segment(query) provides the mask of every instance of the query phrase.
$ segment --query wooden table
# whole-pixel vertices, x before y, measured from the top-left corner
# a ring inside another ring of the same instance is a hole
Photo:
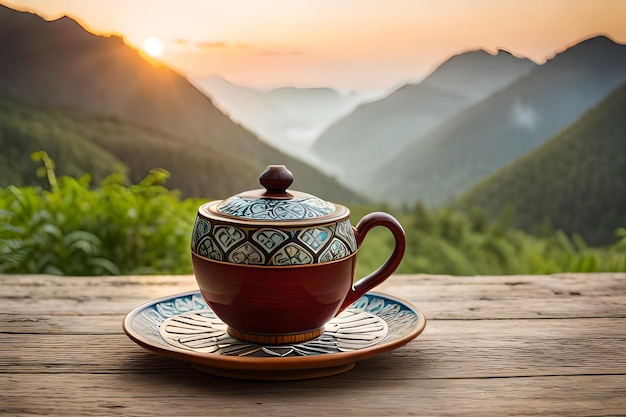
[[[121,323],[125,314],[144,301],[197,288],[192,276],[126,277],[102,277],[0,276],[0,415],[157,415],[180,416],[211,415],[361,416],[456,415],[554,415],[573,416],[626,415],[626,274],[603,274],[566,274],[547,276],[466,277],[418,275],[396,275],[378,289],[382,292],[404,298],[425,312],[428,322],[424,333],[402,348],[359,362],[353,370],[337,376],[293,382],[246,381],[216,377],[195,371],[186,363],[156,355],[136,345],[122,332]]]

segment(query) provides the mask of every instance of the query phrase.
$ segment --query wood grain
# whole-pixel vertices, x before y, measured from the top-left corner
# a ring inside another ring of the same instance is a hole
[[[138,368],[133,374],[65,374],[51,373],[44,376],[30,374],[15,376],[1,375],[0,412],[8,414],[75,415],[120,415],[124,416],[173,415],[187,416],[202,415],[224,416],[231,415],[310,416],[315,415],[406,416],[411,415],[500,416],[538,415],[543,416],[584,416],[623,415],[626,405],[626,390],[623,376],[599,376],[457,379],[427,379],[371,381],[367,378],[338,377],[292,383],[280,382],[265,383],[222,379],[200,374],[194,371],[147,372]]]
[[[134,344],[121,330],[123,316],[137,305],[154,298],[196,289],[193,276],[127,277],[0,276],[0,414],[5,415],[280,415],[446,415],[482,416],[543,415],[567,416],[626,415],[626,274],[603,274],[563,274],[547,276],[463,277],[420,275],[398,275],[385,282],[378,290],[407,300],[425,311],[429,321],[424,333],[414,341],[397,350],[360,362],[351,372],[327,378],[294,382],[260,382],[233,380],[201,374],[182,362],[155,355]]]
[[[383,362],[372,360],[368,367],[376,369],[370,378],[457,378],[461,367],[463,377],[498,377],[626,373],[626,319],[616,325],[610,319],[587,319],[581,322],[570,320],[526,320],[440,321],[429,323],[428,331],[408,345],[386,355]],[[120,364],[134,362],[152,354],[138,347],[117,329],[102,329],[101,333],[89,332],[82,322],[72,332],[5,334],[0,349],[0,367],[13,373],[31,373],[43,368],[66,372],[126,372]],[[50,350],[54,355],[41,355],[42,345]],[[612,338],[606,338],[608,333],[616,333]],[[169,362],[162,366],[172,366]]]

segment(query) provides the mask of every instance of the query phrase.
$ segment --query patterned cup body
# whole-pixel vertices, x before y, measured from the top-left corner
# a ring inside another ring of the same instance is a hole
[[[280,266],[306,265],[331,262],[348,257],[358,251],[353,229],[348,219],[326,224],[312,224],[305,226],[297,226],[238,224],[211,219],[198,214],[192,237],[192,252],[207,259],[239,265]]]
[[[355,228],[350,225],[347,209],[345,217],[328,222],[318,221],[284,223],[244,221],[213,216],[209,207],[217,203],[209,203],[199,209],[192,235],[191,248],[194,273],[201,292],[207,303],[228,326],[232,336],[254,343],[276,344],[300,342],[321,335],[325,324],[337,314],[391,274],[402,258],[405,244],[404,233],[396,220],[384,213],[373,213],[363,218]],[[386,264],[374,273],[353,285],[357,253],[365,234],[372,228],[379,225],[389,228],[397,241],[394,252]]]

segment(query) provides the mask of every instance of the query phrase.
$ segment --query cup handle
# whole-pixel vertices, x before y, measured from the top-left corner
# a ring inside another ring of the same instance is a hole
[[[388,214],[383,212],[373,212],[363,217],[353,229],[355,234],[357,248],[360,248],[365,237],[370,230],[377,226],[382,226],[388,228],[392,233],[395,241],[395,245],[392,253],[386,262],[374,272],[353,284],[340,309],[340,311],[346,308],[370,290],[384,281],[394,272],[399,265],[404,255],[406,244],[406,240],[404,231],[401,225],[395,218]]]

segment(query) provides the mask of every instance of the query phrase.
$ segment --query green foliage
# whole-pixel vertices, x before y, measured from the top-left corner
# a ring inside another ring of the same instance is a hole
[[[35,177],[30,155],[41,149],[46,149],[51,158],[58,162],[58,174],[79,177],[88,173],[98,182],[114,172],[126,172],[126,169],[115,156],[90,142],[88,137],[96,132],[89,126],[80,123],[73,117],[71,112],[43,107],[38,105],[22,103],[4,98],[0,98],[0,146],[3,150],[0,154],[0,186],[15,185],[19,186],[34,185],[46,186],[45,182]]]
[[[90,177],[86,175],[78,179],[65,176],[56,179],[51,161],[44,152],[34,156],[43,160],[50,190],[37,187],[16,187],[0,188],[0,273],[46,273],[64,275],[89,275],[191,273],[189,239],[198,202],[190,199],[181,201],[177,192],[168,191],[163,185],[169,175],[163,170],[154,170],[139,184],[126,186],[122,174],[113,174],[102,181],[100,188],[90,191]]]
[[[153,116],[153,123],[146,125],[105,112],[91,112],[86,105],[84,109],[39,104],[0,97],[0,187],[36,185],[46,185],[34,176],[29,155],[43,148],[58,164],[58,174],[79,177],[88,172],[97,184],[113,172],[122,172],[133,182],[139,182],[147,172],[156,167],[166,169],[171,175],[168,181],[169,188],[180,190],[183,197],[208,195],[226,197],[258,185],[258,177],[267,165],[264,161],[286,163],[297,178],[293,186],[336,201],[363,201],[363,199],[320,172],[295,159],[279,154],[230,122],[222,123],[202,129],[189,130],[183,122],[164,126],[163,119],[169,112]],[[240,150],[236,137],[230,137],[234,131],[239,131],[248,139],[240,138],[250,146]],[[193,117],[188,113],[183,121],[204,120],[208,114],[198,113]],[[216,137],[208,140],[212,134],[227,142],[220,147]],[[192,140],[198,134],[201,140]]]
[[[103,180],[97,189],[90,189],[91,180],[88,174],[77,179],[66,176],[56,177],[54,163],[45,152],[37,152],[32,157],[44,164],[38,172],[45,178],[49,188],[11,186],[0,189],[0,273],[43,273],[71,275],[146,274],[168,274],[191,273],[190,236],[200,199],[181,199],[178,192],[168,190],[163,186],[169,175],[165,170],[154,170],[138,184],[126,185],[123,173],[113,174]],[[570,272],[626,271],[626,228],[616,230],[616,243],[602,248],[589,247],[578,234],[570,237],[561,231],[544,231],[545,237],[536,237],[509,226],[514,213],[510,210],[494,220],[478,209],[465,213],[453,209],[429,210],[418,204],[409,211],[393,213],[404,226],[407,237],[407,252],[397,273],[420,273],[466,275],[489,274],[528,274]],[[377,227],[368,234],[359,252],[356,279],[361,278],[384,263],[393,248],[393,236],[385,228]],[[373,211],[390,211],[387,206],[352,206],[350,219],[354,225],[366,214]]]
[[[47,186],[34,176],[29,155],[43,148],[57,162],[59,175],[66,175],[77,178],[89,172],[96,183],[115,172],[121,172],[133,182],[139,182],[147,172],[156,167],[162,167],[172,174],[168,184],[188,196],[202,195],[210,190],[218,195],[232,195],[233,188],[245,190],[242,178],[256,178],[259,173],[258,168],[239,164],[239,176],[229,175],[229,167],[236,165],[236,161],[215,154],[209,146],[196,145],[190,146],[183,138],[124,120],[114,116],[96,115],[73,108],[52,107],[4,98],[0,98],[0,146],[4,150],[0,155],[0,186],[16,185],[21,186],[34,185]]]
[[[593,272],[626,271],[626,229],[620,228],[615,233],[621,239],[611,246],[600,248],[590,248],[578,234],[570,238],[560,230],[540,238],[511,227],[512,212],[506,212],[498,218],[491,220],[481,211],[476,208],[467,214],[451,209],[429,210],[418,204],[409,212],[395,214],[405,229],[407,237],[407,251],[397,273],[418,273],[468,275],[547,274],[563,272]],[[376,228],[367,236],[360,250],[356,277],[362,277],[382,264],[391,252],[393,241],[390,233],[381,228]]]

